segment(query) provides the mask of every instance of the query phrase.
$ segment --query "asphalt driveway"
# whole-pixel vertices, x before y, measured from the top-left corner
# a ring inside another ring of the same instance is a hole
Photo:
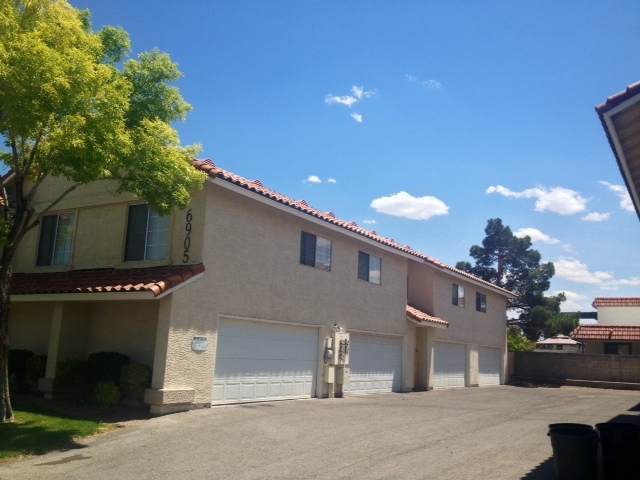
[[[553,479],[552,453],[546,429],[549,423],[574,422],[593,424],[615,419],[640,423],[639,392],[566,387],[558,388],[530,388],[500,386],[414,393],[359,396],[342,399],[289,401],[221,407],[170,415],[141,422],[105,436],[83,441],[75,449],[56,452],[0,466],[0,479],[158,479],[489,479]]]

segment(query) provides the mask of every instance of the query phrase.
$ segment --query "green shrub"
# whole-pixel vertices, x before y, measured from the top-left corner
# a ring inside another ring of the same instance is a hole
[[[35,355],[28,359],[26,367],[26,379],[29,384],[33,387],[37,387],[39,379],[45,377],[46,373],[47,355],[42,354],[38,355]]]
[[[95,394],[99,404],[106,406],[116,406],[120,401],[121,394],[119,389],[117,385],[110,381],[98,383],[95,388]]]
[[[56,367],[56,385],[69,395],[69,397],[78,402],[83,402],[87,401],[89,397],[90,389],[87,379],[87,362],[83,360],[71,359],[59,361]]]
[[[130,364],[130,358],[126,355],[116,352],[103,352],[90,353],[87,360],[87,371],[89,379],[91,383],[107,382],[110,381],[118,385],[120,381],[121,368],[126,365]]]
[[[8,374],[13,388],[19,392],[27,392],[30,390],[30,386],[27,382],[27,362],[34,354],[32,351],[24,349],[14,349],[8,351]]]
[[[150,387],[152,372],[152,370],[149,366],[141,364],[132,364],[122,367],[122,368],[120,385],[123,391],[124,397],[142,402],[145,389]]]

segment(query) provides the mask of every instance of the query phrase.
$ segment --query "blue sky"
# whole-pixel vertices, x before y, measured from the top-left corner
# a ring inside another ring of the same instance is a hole
[[[183,144],[200,143],[204,147],[200,158],[210,158],[223,168],[250,179],[260,179],[267,187],[370,229],[452,265],[469,258],[469,247],[482,241],[487,220],[498,217],[515,232],[530,234],[544,261],[553,261],[557,269],[549,293],[564,291],[568,298],[563,311],[590,311],[594,297],[640,296],[640,224],[622,188],[623,182],[594,107],[640,78],[640,2],[632,1],[352,1],[261,1],[71,0],[73,6],[92,10],[94,26],[120,25],[130,32],[134,54],[156,47],[170,54],[185,76],[177,85],[195,109],[184,124],[177,124]]]

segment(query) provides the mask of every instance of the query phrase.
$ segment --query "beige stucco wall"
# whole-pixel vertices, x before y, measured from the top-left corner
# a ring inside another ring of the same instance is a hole
[[[9,337],[11,349],[27,349],[32,351],[36,354],[47,354],[48,350],[53,308],[53,302],[36,303],[26,304],[14,303],[11,307],[9,322]]]
[[[474,386],[478,384],[479,349],[483,347],[499,348],[502,353],[502,383],[506,378],[506,297],[480,285],[461,277],[425,264],[409,262],[409,303],[429,314],[449,322],[449,327],[445,329],[426,329],[418,333],[418,372],[416,382],[419,386],[431,388],[433,384],[433,344],[438,341],[455,343],[465,345],[466,355],[466,386]],[[463,286],[465,290],[465,307],[452,305],[452,284]],[[486,313],[476,311],[476,291],[485,294],[487,298],[487,309]]]
[[[76,221],[71,262],[69,266],[54,266],[36,267],[36,262],[39,234],[39,228],[34,228],[24,238],[14,260],[14,271],[26,273],[60,271],[75,269],[104,268],[130,268],[172,264],[194,264],[202,262],[203,226],[196,223],[204,218],[203,192],[193,192],[191,205],[186,210],[177,210],[173,213],[170,225],[169,258],[155,261],[124,262],[124,252],[128,209],[130,205],[142,203],[128,194],[114,195],[115,183],[104,181],[77,188],[48,213],[76,212]],[[41,210],[50,204],[55,194],[59,194],[70,183],[53,177],[43,183],[34,202],[35,210]]]
[[[598,314],[598,324],[603,325],[640,325],[640,307],[627,306],[609,307],[602,306],[597,308]]]

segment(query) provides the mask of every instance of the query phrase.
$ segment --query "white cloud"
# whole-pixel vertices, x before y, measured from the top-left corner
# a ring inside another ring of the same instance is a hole
[[[322,183],[322,181],[318,176],[314,175],[310,175],[305,181],[305,183],[311,183],[318,184]]]
[[[371,225],[378,223],[377,222],[376,220],[363,220],[363,222],[361,223]]]
[[[350,107],[354,104],[358,102],[358,99],[354,97],[349,95],[345,96],[336,96],[329,94],[325,97],[325,103],[330,104],[341,104]]]
[[[512,234],[519,238],[524,238],[525,236],[529,236],[532,242],[536,242],[540,241],[547,244],[556,244],[560,242],[558,239],[551,237],[537,229],[533,228],[522,228]]]
[[[418,83],[424,86],[429,89],[437,90],[441,88],[442,86],[441,82],[433,79],[421,80],[416,76],[410,74],[406,74],[405,77],[408,82],[414,83]]]
[[[350,108],[354,104],[364,99],[365,98],[369,98],[375,94],[375,90],[365,91],[363,87],[353,86],[351,89],[352,95],[337,96],[332,94],[325,95],[325,103],[330,104],[339,104],[344,105]]]
[[[593,298],[584,295],[569,291],[556,291],[549,294],[554,296],[560,293],[564,293],[566,300],[561,303],[561,311],[566,312],[572,312],[581,311],[579,312],[593,311],[593,308],[591,304],[593,302]]]
[[[449,207],[443,202],[434,196],[414,197],[406,192],[402,191],[387,197],[383,197],[375,199],[371,202],[370,206],[380,213],[415,220],[427,220],[436,215],[446,215],[449,211]]]
[[[329,178],[327,181],[328,183],[332,183],[333,184],[337,183],[336,179],[332,178]]]
[[[578,283],[582,283],[598,285],[604,285],[608,281],[613,279],[613,275],[608,272],[590,272],[587,265],[574,258],[568,257],[561,257],[558,261],[554,261],[555,273],[556,277],[561,278]]]
[[[354,112],[355,113],[351,113],[351,116],[356,122],[361,123],[362,123],[363,119],[362,115]]]
[[[561,187],[555,187],[548,189],[545,187],[537,187],[519,192],[512,191],[500,185],[496,186],[491,186],[486,190],[486,194],[498,193],[506,197],[519,198],[536,198],[535,210],[542,212],[548,211],[562,215],[572,215],[586,210],[588,200],[575,191]]]
[[[608,220],[611,217],[611,213],[604,213],[592,212],[582,217],[582,220],[586,221],[595,222],[600,222]]]
[[[633,203],[628,191],[625,186],[619,185],[615,185],[605,181],[601,181],[600,183],[608,188],[612,192],[619,196],[620,200],[620,206],[623,210],[634,213],[635,209]]]

